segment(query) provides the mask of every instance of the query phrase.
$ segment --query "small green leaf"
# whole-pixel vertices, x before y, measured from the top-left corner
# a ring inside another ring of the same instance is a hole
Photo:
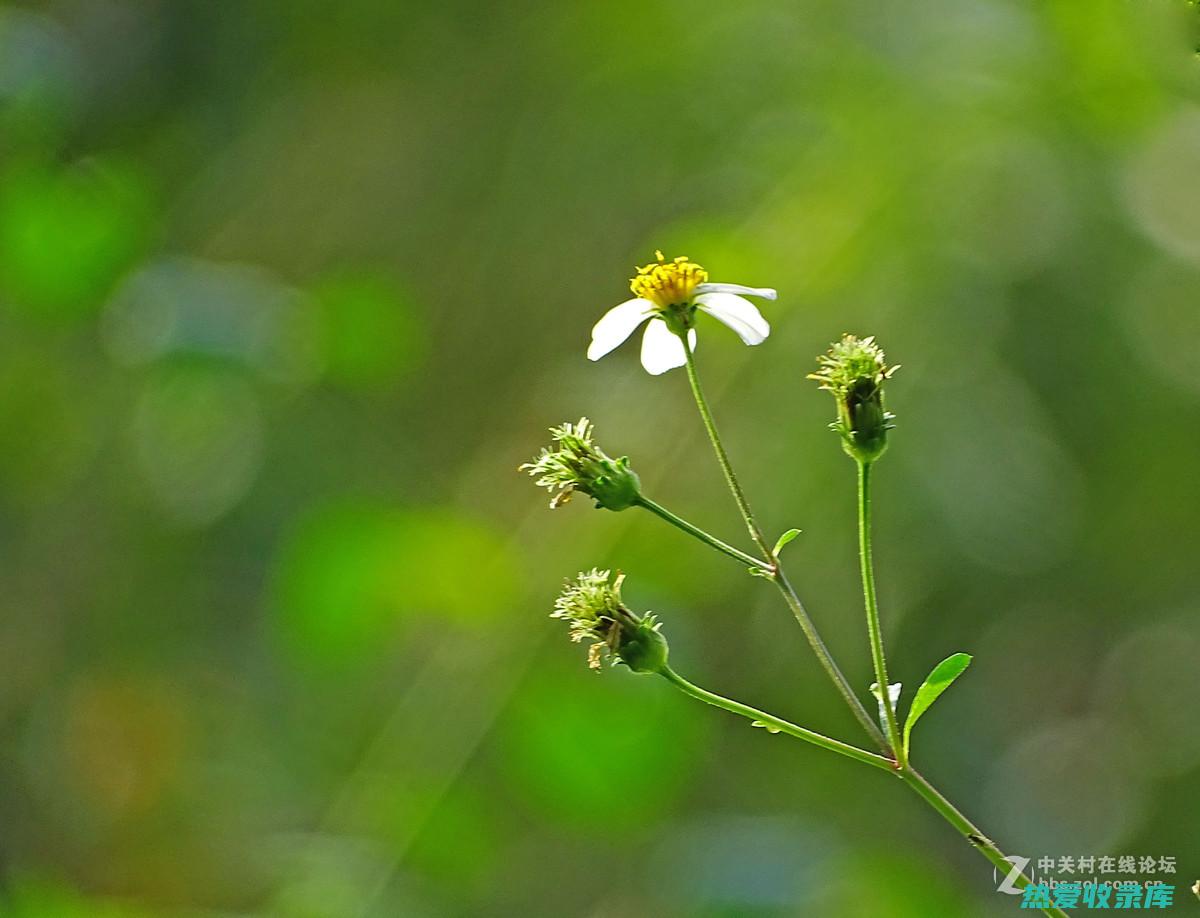
[[[793,528],[781,535],[774,547],[773,554],[777,557],[782,549],[791,541],[801,534],[801,530]]]
[[[973,658],[967,653],[956,653],[944,660],[935,667],[918,690],[911,705],[904,728],[904,747],[907,756],[911,731],[916,722],[931,705],[968,666]]]

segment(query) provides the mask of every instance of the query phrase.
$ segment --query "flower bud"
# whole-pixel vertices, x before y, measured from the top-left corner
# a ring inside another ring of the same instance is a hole
[[[554,445],[543,449],[537,458],[520,466],[519,470],[528,472],[538,486],[547,488],[552,494],[550,505],[552,509],[567,503],[576,490],[594,499],[596,507],[617,511],[633,506],[641,496],[639,478],[629,466],[628,457],[613,460],[592,442],[592,423],[585,417],[575,424],[567,423],[551,429]]]
[[[842,436],[844,450],[853,458],[865,464],[874,461],[886,450],[887,434],[894,416],[885,409],[883,386],[899,367],[886,365],[884,354],[872,337],[860,339],[852,335],[844,335],[842,340],[833,344],[827,354],[818,358],[819,370],[807,377],[820,382],[820,388],[832,392],[837,404],[838,418],[830,427]]]
[[[566,583],[563,591],[556,601],[551,617],[567,621],[570,627],[570,636],[573,641],[592,640],[588,655],[589,667],[599,670],[605,656],[614,664],[620,663],[637,673],[660,673],[667,662],[668,646],[660,631],[660,625],[652,614],[640,616],[629,610],[622,602],[620,590],[624,575],[619,573],[613,578],[610,571],[593,569]]]

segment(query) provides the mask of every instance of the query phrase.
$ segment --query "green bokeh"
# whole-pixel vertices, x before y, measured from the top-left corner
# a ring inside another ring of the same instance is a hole
[[[0,893],[0,908],[7,918],[151,918],[155,913],[132,904],[86,896],[64,884],[24,878],[18,878],[5,893]]]
[[[337,501],[311,511],[292,528],[277,557],[273,603],[276,628],[285,645],[299,659],[345,667],[380,660],[393,650],[407,625],[441,623],[447,628],[489,628],[510,609],[522,578],[516,557],[495,531],[483,523],[449,510],[402,510],[360,500]]]
[[[99,308],[106,294],[143,248],[150,232],[149,197],[144,178],[127,166],[90,161],[61,169],[39,164],[16,164],[0,172],[0,285],[13,308],[34,315],[67,319],[81,318]]]
[[[540,676],[533,678],[516,700],[505,735],[504,750],[515,786],[549,817],[575,827],[610,832],[645,828],[664,818],[682,796],[696,767],[706,732],[703,723],[689,716],[690,710],[672,697],[666,697],[661,680],[620,671],[598,675],[583,672],[558,677]]]
[[[409,299],[394,284],[379,276],[348,276],[335,277],[320,283],[313,291],[322,310],[324,334],[326,373],[330,380],[355,389],[387,388],[415,369],[426,350],[426,337]]]

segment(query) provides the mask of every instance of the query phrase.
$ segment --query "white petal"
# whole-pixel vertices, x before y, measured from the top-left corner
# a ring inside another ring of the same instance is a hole
[[[747,345],[758,345],[770,334],[770,327],[755,305],[743,297],[728,293],[708,293],[696,297],[695,301],[699,309],[711,315],[735,331]]]
[[[885,734],[887,733],[887,716],[883,704],[882,697],[878,689],[878,683],[872,683],[870,689],[877,699],[879,711],[879,722]],[[894,683],[888,685],[888,695],[893,713],[895,713],[902,689],[902,683]]]
[[[894,710],[898,703],[902,692],[902,683],[889,684],[889,697],[891,704]]]
[[[669,370],[686,364],[686,354],[682,342],[667,326],[665,322],[659,319],[653,319],[647,325],[643,338],[641,353],[641,361],[644,368],[652,375],[661,375]],[[692,328],[689,332],[689,344],[694,351],[696,343],[696,331]]]
[[[627,339],[654,309],[654,305],[650,301],[640,298],[636,298],[624,302],[608,310],[594,326],[591,333],[591,341],[587,353],[589,359],[595,361],[612,351]]]
[[[714,283],[705,283],[697,286],[695,291],[697,294],[720,293],[747,295],[773,300],[777,299],[777,291],[773,288],[754,288],[736,284]]]

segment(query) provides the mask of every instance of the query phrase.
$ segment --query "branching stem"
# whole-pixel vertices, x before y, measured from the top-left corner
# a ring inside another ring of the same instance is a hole
[[[684,334],[681,338],[686,354],[688,376],[694,398],[727,483],[751,535],[761,552],[769,570],[774,572],[773,579],[825,672],[862,727],[882,751],[890,752],[889,744],[871,715],[863,705],[833,658],[757,523],[724,448],[711,411],[698,378],[693,352]]]
[[[653,513],[672,525],[727,555],[754,569],[767,573],[772,571],[771,566],[765,562],[737,549],[678,516],[652,500],[640,495],[636,500],[635,504]]]
[[[698,378],[694,356],[685,333],[681,335],[691,389],[720,466],[749,533],[762,554],[765,569],[780,590],[827,674],[864,728],[885,753],[883,757],[788,722],[690,684],[667,666],[661,674],[685,693],[708,704],[720,707],[821,747],[889,771],[908,785],[996,868],[1007,876],[1015,870],[1000,849],[908,763],[888,687],[888,677],[877,603],[871,545],[871,463],[859,461],[858,494],[859,553],[867,621],[873,662],[888,737],[884,736],[853,691],[825,645],[757,523],[724,448]],[[748,556],[647,501],[643,506],[692,535],[745,563]],[[1052,918],[1070,918],[1062,909],[1053,907],[1040,909]],[[1023,890],[1031,882],[1023,872],[1015,871],[1015,885]]]
[[[696,699],[747,718],[773,732],[785,733],[825,749],[890,772],[894,771],[894,762],[884,757],[791,723],[768,713],[706,690],[689,682],[667,666],[660,672],[666,679],[686,694]]]

